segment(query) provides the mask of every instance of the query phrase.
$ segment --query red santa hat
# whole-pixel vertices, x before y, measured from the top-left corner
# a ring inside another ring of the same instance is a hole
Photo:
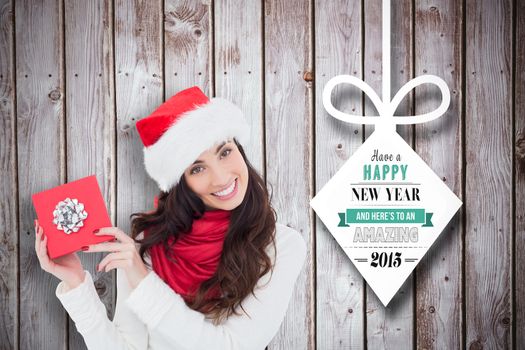
[[[223,98],[208,98],[199,87],[195,86],[179,92],[163,103],[150,115],[138,121],[136,127],[144,146],[144,162],[146,170],[150,177],[156,181],[160,189],[165,192],[178,183],[186,168],[194,162],[202,152],[212,147],[217,143],[235,137],[239,143],[245,144],[249,141],[250,129],[244,118],[241,110],[234,104]]]

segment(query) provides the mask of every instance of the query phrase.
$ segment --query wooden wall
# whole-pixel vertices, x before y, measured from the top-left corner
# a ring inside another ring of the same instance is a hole
[[[381,85],[381,0],[201,0],[127,0],[0,0],[0,307],[0,349],[85,349],[85,344],[54,294],[58,280],[40,270],[34,251],[33,208],[30,194],[95,173],[114,224],[129,232],[129,214],[150,209],[157,187],[146,175],[142,161],[142,146],[134,124],[175,92],[197,84],[210,96],[228,97],[242,108],[252,127],[252,143],[245,145],[250,161],[263,174],[273,194],[272,201],[281,222],[297,229],[308,243],[308,255],[283,324],[268,349],[525,349],[525,136],[525,1],[516,0],[406,0],[392,1],[392,92],[412,77],[426,73],[440,75],[448,84],[453,95],[447,115],[427,124],[398,127],[398,132],[462,200],[463,206],[391,302],[385,309],[307,203],[372,132],[372,127],[358,127],[329,118],[322,105],[321,92],[328,79],[340,73],[361,77],[379,92]],[[97,289],[112,318],[116,292],[114,274],[95,273],[95,267],[104,255],[81,254],[82,261],[95,277]],[[398,108],[401,113],[422,113],[437,106],[438,91],[421,86]],[[375,108],[358,92],[339,89],[334,103],[340,108],[372,115]]]

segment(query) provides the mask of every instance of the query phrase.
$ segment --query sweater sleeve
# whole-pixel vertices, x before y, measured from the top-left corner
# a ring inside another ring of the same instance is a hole
[[[304,264],[307,250],[305,242],[298,232],[285,226],[281,226],[286,233],[278,239],[276,246],[277,250],[277,258],[273,254],[275,264],[273,273],[269,272],[259,280],[254,292],[256,297],[251,294],[242,301],[242,308],[238,308],[239,315],[232,314],[223,324],[215,325],[202,314],[188,307],[180,295],[173,291],[155,272],[151,271],[130,294],[126,302],[129,307],[149,328],[151,337],[163,338],[164,342],[171,344],[174,348],[198,350],[203,349],[264,349],[276,334],[285,316],[294,288],[297,277]]]
[[[145,325],[125,306],[124,301],[129,294],[130,288],[124,272],[117,270],[117,300],[114,318],[111,322],[107,315],[105,306],[101,301],[97,293],[90,273],[86,271],[86,277],[82,284],[68,291],[64,282],[60,282],[56,289],[56,295],[74,322],[78,331],[82,335],[88,349],[109,349],[113,350],[136,349],[148,349],[148,333]]]

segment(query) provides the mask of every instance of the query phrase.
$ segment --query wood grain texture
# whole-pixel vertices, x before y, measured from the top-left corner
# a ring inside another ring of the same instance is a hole
[[[251,128],[249,144],[242,145],[250,162],[263,177],[265,170],[264,162],[263,101],[263,80],[262,73],[263,63],[262,2],[253,3],[242,0],[214,1],[214,22],[215,40],[214,44],[215,70],[215,95],[231,101],[241,108],[247,121]]]
[[[112,4],[111,0],[99,1],[90,1],[70,0],[65,2],[65,38],[66,94],[66,144],[67,182],[75,180],[95,173],[112,222],[115,223],[116,214],[115,209],[115,148],[113,66],[113,38]],[[113,273],[96,272],[96,266],[107,253],[79,254],[84,268],[92,274],[97,291],[111,319],[114,311],[115,294]],[[84,339],[77,333],[73,322],[69,324],[69,344],[72,349],[79,349],[85,347]]]
[[[506,349],[511,347],[511,246],[512,230],[511,207],[512,165],[511,84],[511,67],[512,57],[511,46],[512,30],[511,1],[468,1],[466,5],[466,84],[465,99],[470,102],[466,104],[465,134],[466,142],[465,196],[466,206],[465,258],[466,348]]]
[[[414,316],[413,303],[414,299],[413,286],[413,274],[411,274],[385,308],[369,286],[366,287],[366,335],[368,349],[396,349],[413,347],[413,330]],[[411,78],[412,66],[412,26],[413,22],[411,1],[393,1],[391,5],[391,58],[391,97]],[[381,97],[383,76],[382,61],[383,57],[382,46],[382,0],[365,1],[364,18],[364,40],[365,44],[364,55],[364,79]],[[412,125],[401,125],[397,127],[397,131],[410,146],[412,142]],[[397,109],[397,114],[410,115],[412,98],[408,96]],[[377,112],[370,100],[365,96],[365,115],[378,116]],[[366,139],[374,130],[374,126],[364,125]]]
[[[276,212],[278,221],[298,231],[306,242],[308,247],[307,258],[299,277],[285,318],[277,334],[268,347],[278,349],[303,349],[313,347],[312,318],[309,302],[312,298],[310,285],[312,284],[310,239],[312,213],[309,209],[309,201],[311,194],[311,155],[312,92],[313,84],[309,81],[305,81],[305,74],[312,71],[312,50],[310,28],[312,22],[310,2],[298,0],[269,0],[264,2],[265,58],[265,116],[266,138],[266,179],[272,195],[272,205]]]
[[[114,31],[115,51],[116,130],[117,203],[116,207],[117,226],[130,235],[130,214],[149,211],[154,208],[154,196],[159,193],[159,189],[155,181],[151,179],[145,171],[143,145],[136,129],[135,125],[137,121],[147,116],[157,108],[163,101],[163,87],[162,8],[162,0],[143,2],[133,2],[122,0],[117,0],[114,7],[115,23]]]
[[[513,145],[515,152],[514,164],[515,178],[514,190],[515,198],[515,221],[514,232],[515,236],[514,263],[513,267],[515,282],[513,287],[515,298],[513,326],[513,330],[515,334],[515,349],[525,349],[525,300],[525,253],[525,72],[523,68],[525,65],[525,45],[523,41],[525,37],[525,2],[521,1],[516,1],[516,15],[514,44],[516,56],[514,60],[515,90],[514,110],[515,144]]]
[[[60,185],[65,181],[65,165],[63,135],[64,95],[62,55],[62,33],[61,9],[57,1],[45,1],[38,3],[31,1],[16,1],[16,26],[15,41],[16,59],[16,88],[18,176],[19,218],[19,253],[20,294],[19,345],[20,349],[58,349],[66,347],[67,319],[64,310],[55,295],[55,289],[58,283],[57,279],[41,269],[35,250],[34,221],[36,214],[32,203],[31,194]]]
[[[438,4],[432,1],[421,1],[416,3],[415,42],[415,75],[433,74],[445,79],[450,91],[451,102],[447,112],[440,118],[431,122],[416,125],[416,149],[420,156],[458,197],[462,199],[462,89],[462,9],[461,2],[453,1],[442,1]],[[460,208],[417,267],[417,304],[416,308],[417,322],[417,348],[432,349],[446,348],[455,349],[462,347],[462,244],[462,208]],[[441,101],[441,95],[437,88],[425,84],[416,90],[416,114],[422,114],[435,109]]]
[[[200,87],[204,93],[210,96],[214,96],[213,83],[213,73],[212,48],[213,42],[211,0],[165,0],[164,17],[164,39],[165,99],[186,88],[196,85]]]
[[[0,139],[0,243],[0,293],[0,307],[2,311],[0,315],[0,349],[17,348],[18,340],[18,325],[19,321],[18,306],[19,302],[18,295],[18,234],[18,221],[17,214],[18,202],[16,180],[17,176],[16,155],[16,138],[15,99],[14,64],[13,60],[14,50],[14,12],[13,3],[8,0],[0,0],[0,7]]]
[[[159,191],[157,184],[147,174],[143,164],[143,145],[135,127],[137,121],[147,116],[157,108],[163,102],[162,51],[162,1],[143,3],[133,3],[122,0],[118,0],[115,4],[115,69],[117,153],[117,216],[118,226],[126,232],[130,233],[130,213],[152,210],[153,206],[153,198]]]
[[[316,69],[315,90],[315,193],[319,192],[323,187],[362,143],[362,127],[339,121],[327,114],[322,103],[322,93],[324,86],[329,79],[338,74],[350,74],[362,78],[362,54],[363,50],[361,21],[362,15],[361,1],[319,1],[315,1],[315,65]],[[343,250],[318,217],[316,217],[315,235],[316,240],[316,346],[320,349],[366,349],[364,302],[365,287],[363,278]],[[338,110],[359,113],[363,111],[360,92],[347,86],[339,86],[332,94],[332,103]]]

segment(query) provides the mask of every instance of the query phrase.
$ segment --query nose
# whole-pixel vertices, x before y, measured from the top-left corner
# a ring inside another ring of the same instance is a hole
[[[219,190],[224,188],[228,185],[231,178],[230,173],[226,168],[219,166],[218,166],[213,169],[212,173],[212,183],[213,187],[219,189]]]

